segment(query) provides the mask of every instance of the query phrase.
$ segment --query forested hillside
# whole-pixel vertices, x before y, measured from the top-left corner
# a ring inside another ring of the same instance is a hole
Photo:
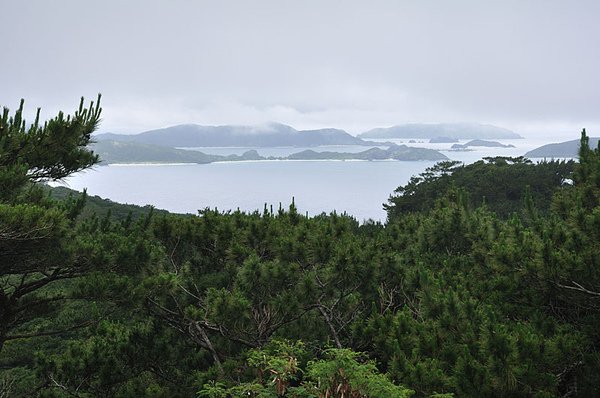
[[[98,196],[90,196],[85,192],[82,194],[72,189],[62,186],[52,187],[48,187],[48,193],[50,197],[61,201],[71,200],[75,196],[84,196],[82,209],[79,212],[77,218],[83,220],[96,217],[102,219],[107,218],[117,221],[127,221],[127,219],[136,220],[140,218],[147,217],[151,212],[153,215],[160,214],[167,214],[165,210],[156,209],[150,205],[142,206],[114,202],[110,200],[101,198]]]
[[[535,163],[523,157],[514,158],[506,157],[489,157],[468,165],[455,161],[439,162],[417,176],[413,176],[405,186],[398,187],[384,206],[388,214],[388,219],[395,219],[407,212],[415,212],[433,209],[437,202],[452,190],[461,190],[466,196],[466,202],[470,208],[485,206],[496,215],[504,219],[515,213],[522,215],[528,203],[535,206],[537,211],[547,214],[550,209],[554,193],[559,188],[572,183],[571,177],[574,166],[574,161],[546,161]]]
[[[590,149],[584,131],[579,163],[544,163],[536,166],[522,159],[489,159],[468,167],[444,162],[398,190],[389,203],[389,222],[360,224],[354,218],[333,213],[308,218],[297,213],[295,205],[253,213],[203,211],[197,216],[149,213],[118,219],[81,214],[85,202],[80,198],[53,199],[40,183],[63,178],[100,160],[86,147],[101,115],[97,101],[75,113],[26,127],[19,110],[11,117],[6,109],[0,121],[0,396],[79,397],[439,397],[595,397],[600,381],[600,149]]]

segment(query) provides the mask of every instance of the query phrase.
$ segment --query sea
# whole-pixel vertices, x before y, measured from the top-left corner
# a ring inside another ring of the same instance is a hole
[[[59,183],[79,191],[86,189],[89,195],[96,195],[116,202],[140,205],[150,205],[173,212],[197,214],[199,210],[210,208],[226,212],[240,210],[248,212],[263,211],[265,206],[277,210],[280,206],[287,208],[293,200],[300,213],[312,216],[335,211],[339,214],[345,213],[354,217],[361,222],[369,221],[385,222],[386,216],[383,206],[395,189],[407,183],[411,177],[423,172],[436,162],[424,161],[367,161],[313,160],[309,161],[289,160],[266,160],[260,161],[220,162],[208,164],[127,164],[99,166],[75,174]],[[469,164],[488,156],[522,156],[528,151],[547,143],[543,138],[532,139],[494,140],[505,144],[513,144],[515,148],[499,148],[477,147],[470,151],[448,151],[452,144],[432,144],[422,139],[390,140],[396,143],[439,150],[451,159]],[[184,148],[218,155],[241,154],[248,150],[255,149],[263,156],[281,157],[307,149],[318,151],[358,152],[370,148],[362,146],[324,146],[308,148],[288,147],[269,148],[227,147]]]

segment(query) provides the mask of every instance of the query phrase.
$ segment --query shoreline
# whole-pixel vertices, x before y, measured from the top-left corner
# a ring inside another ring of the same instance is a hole
[[[98,165],[101,167],[105,166],[114,167],[148,166],[179,166],[202,165],[216,164],[251,163],[285,162],[438,162],[444,160],[429,160],[425,159],[419,160],[401,160],[390,158],[386,159],[272,159],[250,160],[222,160],[206,163],[184,162],[138,162],[116,163],[108,163]]]

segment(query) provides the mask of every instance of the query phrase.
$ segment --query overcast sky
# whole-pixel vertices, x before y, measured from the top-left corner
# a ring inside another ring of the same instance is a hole
[[[338,127],[356,133],[372,128],[410,122],[441,122],[464,121],[490,123],[510,128],[525,134],[562,134],[576,138],[582,126],[600,135],[600,1],[375,1],[241,1],[164,1],[0,0],[0,36],[3,46],[0,61],[0,105],[14,108],[23,97],[31,109],[41,106],[46,116],[60,109],[72,112],[82,95],[92,100],[99,91],[103,94],[103,122],[100,131],[132,132],[184,123],[213,124],[258,124],[270,121],[284,122],[297,128]]]

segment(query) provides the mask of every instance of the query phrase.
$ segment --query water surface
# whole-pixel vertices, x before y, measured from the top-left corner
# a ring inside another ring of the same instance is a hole
[[[176,165],[121,165],[101,166],[75,175],[65,180],[68,186],[76,190],[88,189],[88,193],[124,203],[143,205],[150,204],[173,212],[194,213],[206,207],[230,210],[240,209],[246,211],[262,210],[265,204],[277,207],[281,204],[286,207],[294,197],[300,211],[314,215],[335,210],[353,215],[360,221],[370,219],[386,221],[382,205],[396,188],[407,183],[411,176],[421,173],[435,162],[375,161],[248,161],[244,162],[223,162],[199,165],[192,164]],[[500,142],[513,144],[516,148],[475,148],[471,151],[448,151],[452,144],[431,144],[424,142],[409,143],[405,140],[392,140],[398,143],[441,150],[449,158],[470,164],[486,156],[521,156],[527,151],[546,143],[541,140],[503,140]],[[226,155],[235,153],[240,154],[250,149],[256,149],[262,156],[285,156],[308,148],[283,147],[279,148],[192,148],[207,153]],[[324,146],[310,149],[321,151],[357,152],[370,148],[358,146]]]
[[[142,205],[148,204],[175,212],[192,213],[207,207],[224,210],[239,209],[247,211],[262,210],[265,205],[288,206],[293,197],[300,211],[314,215],[335,210],[340,213],[345,211],[362,221],[366,219],[385,220],[382,204],[396,187],[406,183],[411,176],[420,173],[435,162],[365,161],[260,161],[256,162],[227,162],[197,165],[154,165],[102,166],[75,175],[66,180],[69,187],[78,190],[88,188],[88,194],[109,198],[114,201]]]

